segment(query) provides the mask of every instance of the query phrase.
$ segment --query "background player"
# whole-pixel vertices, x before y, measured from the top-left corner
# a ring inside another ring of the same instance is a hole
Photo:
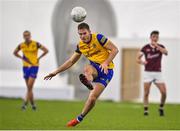
[[[48,53],[48,49],[44,46],[38,42],[31,40],[31,35],[30,31],[25,31],[24,30],[23,35],[25,41],[18,45],[16,49],[14,51],[14,55],[19,58],[23,61],[23,71],[26,84],[27,88],[27,92],[26,97],[22,106],[22,109],[25,110],[29,101],[30,101],[33,110],[36,110],[36,107],[34,102],[33,91],[33,87],[35,80],[37,76],[39,65],[39,60],[43,57]],[[38,51],[40,48],[43,52],[38,58]],[[20,55],[19,52],[21,50],[23,54],[23,56]]]
[[[68,122],[67,126],[74,126],[81,122],[83,119],[94,106],[97,99],[111,80],[113,75],[113,69],[114,65],[112,61],[118,52],[118,50],[116,46],[109,40],[104,36],[101,34],[97,34],[91,33],[90,29],[88,24],[84,23],[82,23],[78,25],[78,32],[80,39],[80,41],[75,52],[74,53],[69,59],[56,70],[45,77],[44,79],[49,80],[53,77],[62,72],[66,70],[76,63],[82,54],[90,61],[90,64],[85,66],[84,69],[84,73],[79,76],[80,80],[87,88],[91,90],[89,94],[89,96],[81,113],[77,118],[72,120]]]
[[[164,112],[163,108],[165,103],[166,97],[166,86],[162,78],[161,70],[161,66],[162,56],[163,54],[167,55],[168,53],[168,52],[165,47],[161,44],[157,43],[159,39],[159,32],[157,31],[152,31],[150,35],[150,37],[151,43],[144,46],[138,54],[137,58],[137,62],[145,66],[144,77],[144,115],[148,115],[148,106],[149,102],[148,100],[150,89],[151,84],[153,83],[157,86],[160,91],[161,95],[161,99],[160,106],[159,110],[160,116],[164,116]],[[144,54],[145,58],[145,62],[141,59]]]

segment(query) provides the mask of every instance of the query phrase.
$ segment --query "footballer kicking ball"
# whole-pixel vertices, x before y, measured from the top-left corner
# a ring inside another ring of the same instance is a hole
[[[86,10],[82,7],[74,7],[71,12],[71,16],[73,20],[73,21],[77,22],[81,22],[85,20],[87,14]]]

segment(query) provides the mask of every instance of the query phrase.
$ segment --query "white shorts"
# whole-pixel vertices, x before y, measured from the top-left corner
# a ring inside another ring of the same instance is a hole
[[[159,83],[164,83],[163,76],[162,78],[162,73],[160,72],[149,72],[145,71],[144,74],[144,83],[152,83],[150,82]]]

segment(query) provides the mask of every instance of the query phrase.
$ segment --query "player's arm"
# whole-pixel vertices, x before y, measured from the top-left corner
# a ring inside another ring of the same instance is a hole
[[[52,78],[53,77],[57,75],[57,74],[62,72],[68,69],[78,61],[81,55],[80,53],[74,52],[74,53],[65,63],[60,66],[54,71],[48,75],[44,77],[44,80],[51,80]]]
[[[43,53],[39,56],[38,61],[43,57],[49,52],[47,48],[41,44],[38,43],[38,45],[39,49],[43,51]]]
[[[106,73],[107,75],[108,71],[108,66],[110,63],[110,61],[111,63],[119,51],[117,47],[116,47],[109,39],[104,46],[104,48],[108,49],[109,51],[110,49],[110,53],[108,57],[100,66],[104,71],[104,73]]]
[[[106,63],[108,65],[109,65],[110,61],[111,63],[119,51],[117,47],[109,40],[108,40],[106,44],[103,46],[107,49],[111,51],[110,52],[109,57],[103,62]]]
[[[20,43],[15,49],[13,53],[17,58],[19,58],[24,61],[32,65],[32,64],[29,59],[25,58],[27,57],[22,57],[19,53],[20,49],[21,51],[20,45]]]
[[[23,61],[23,57],[19,54],[19,52],[21,49],[20,50],[20,45],[18,45],[15,49],[13,53],[16,57],[22,59]]]
[[[166,48],[158,45],[159,44],[155,44],[155,47],[163,54],[168,55],[168,52]]]
[[[137,63],[142,65],[146,65],[147,63],[147,61],[143,61],[142,58],[144,54],[142,53],[144,52],[139,51],[137,54],[136,59]]]

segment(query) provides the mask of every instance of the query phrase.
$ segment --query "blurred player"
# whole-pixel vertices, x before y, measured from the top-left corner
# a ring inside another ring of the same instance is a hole
[[[74,64],[78,61],[82,53],[90,62],[90,64],[85,66],[82,74],[79,75],[80,80],[87,88],[91,90],[89,94],[89,96],[81,113],[78,117],[74,119],[67,123],[67,126],[72,127],[70,126],[75,126],[83,120],[83,119],[94,106],[96,101],[105,88],[113,77],[113,69],[114,65],[112,61],[116,55],[117,55],[118,51],[117,47],[109,40],[104,36],[101,34],[97,34],[91,33],[90,29],[88,24],[84,23],[82,23],[78,25],[78,32],[80,39],[79,43],[77,46],[77,48],[72,56],[63,64],[56,70],[48,75],[43,79],[47,80],[51,80],[51,78],[64,71],[71,67]]]
[[[144,77],[144,115],[147,116],[148,114],[148,106],[149,102],[148,100],[151,84],[153,83],[157,86],[160,91],[161,95],[161,100],[159,110],[160,116],[164,116],[164,112],[163,108],[165,103],[166,97],[166,86],[162,78],[161,69],[162,54],[167,55],[168,53],[168,52],[165,47],[161,44],[158,43],[159,37],[159,32],[157,31],[152,31],[150,35],[150,37],[151,43],[148,44],[144,46],[138,54],[137,58],[137,62],[145,66]],[[142,60],[143,54],[145,57],[145,61]]]
[[[18,45],[16,49],[14,51],[14,55],[19,58],[23,61],[23,71],[26,84],[27,88],[27,92],[26,97],[22,106],[22,109],[25,110],[29,101],[30,101],[33,110],[36,110],[36,107],[34,102],[33,93],[33,87],[35,80],[37,76],[39,66],[39,62],[41,58],[45,56],[48,52],[48,49],[38,42],[31,40],[31,35],[30,31],[25,31],[24,30],[23,35],[25,41]],[[38,58],[38,51],[40,48],[43,52]],[[23,56],[20,55],[19,52],[21,50],[23,54]]]

